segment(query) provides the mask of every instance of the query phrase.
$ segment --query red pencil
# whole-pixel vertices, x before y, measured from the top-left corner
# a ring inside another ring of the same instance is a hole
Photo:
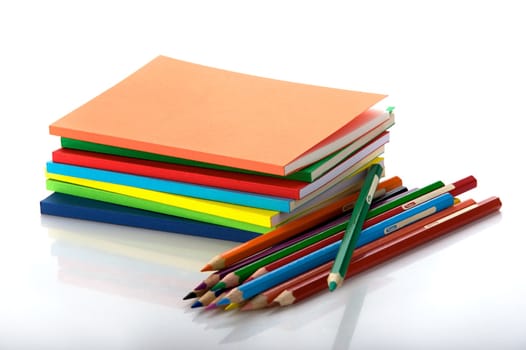
[[[316,279],[320,274],[326,277],[330,270],[333,262],[329,262],[315,269],[309,271],[267,290],[256,296],[246,303],[242,310],[248,310],[261,308],[269,306],[272,302],[281,292],[302,282],[312,278]],[[399,235],[403,235],[408,234],[412,231],[432,222],[476,203],[473,199],[469,199],[459,203],[454,206],[432,215],[405,227],[401,229]],[[351,264],[359,256],[367,253],[371,250],[375,249],[384,244],[388,243],[391,239],[388,235],[379,239],[364,246],[357,248],[355,252],[355,257],[351,259]]]
[[[453,196],[456,196],[476,187],[477,185],[477,181],[474,176],[469,176],[455,182],[444,186],[421,196],[407,203],[401,205],[376,216],[369,219],[363,226],[364,229],[370,226],[378,223],[402,212],[438,196],[445,193],[449,193]]]
[[[381,240],[375,241],[378,245],[375,249],[365,254],[357,254],[355,259],[352,260],[345,278],[348,278],[369,268],[377,265],[414,248],[446,234],[454,230],[470,223],[500,209],[501,205],[501,200],[497,197],[492,197],[485,200],[456,211],[449,215],[441,218],[425,225],[409,233],[404,235],[402,230],[385,237],[390,239],[382,244]],[[318,277],[306,280],[293,287],[288,288],[273,300],[281,306],[284,306],[293,304],[326,289],[326,273],[318,275]]]

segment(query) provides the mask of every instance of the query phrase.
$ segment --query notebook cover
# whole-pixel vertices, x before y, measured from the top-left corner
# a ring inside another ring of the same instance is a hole
[[[260,234],[253,232],[192,220],[185,219],[180,217],[162,214],[94,200],[58,193],[53,193],[40,202],[40,209],[42,214],[94,221],[127,226],[184,234],[239,242],[243,242],[259,236]]]
[[[160,213],[213,224],[259,233],[266,233],[272,229],[261,226],[208,214],[201,213],[156,202],[112,192],[51,179],[46,179],[46,188],[50,191],[81,197],[134,208]]]
[[[275,184],[279,187],[273,191],[281,191],[279,179],[270,182],[270,189],[265,187],[267,181],[259,177],[301,181],[304,182],[313,182],[329,169],[335,166],[358,149],[386,131],[394,124],[394,114],[390,112],[387,114],[383,113],[378,116],[388,117],[388,119],[372,129],[361,137],[345,147],[310,165],[297,171],[285,176],[281,176],[242,169],[201,162],[135,150],[61,137],[61,146],[65,149],[72,149],[92,152],[99,154],[107,154],[136,159],[143,159],[158,162],[163,164],[170,168],[171,163],[181,165],[180,170],[191,169],[195,172],[199,173],[203,171],[207,174],[206,170],[200,170],[202,168],[227,171],[235,182],[239,182],[243,183],[244,181],[259,182],[263,192],[261,194],[267,194],[290,198],[295,198],[295,193],[281,192],[272,193],[268,192]],[[222,172],[208,172],[212,175],[216,175],[221,177]],[[252,177],[239,175],[245,174],[260,175]],[[177,166],[170,169],[178,170]],[[356,122],[361,116],[355,119]],[[302,184],[297,184],[297,186],[302,186]],[[289,184],[292,182],[284,182]]]
[[[286,175],[326,156],[351,142],[345,136],[354,130],[345,128],[357,117],[387,96],[380,94],[330,88],[271,79],[208,67],[163,56],[159,56],[117,84],[53,123],[49,127],[50,133],[54,135],[177,157],[280,175]]]
[[[69,166],[93,169],[92,173],[103,173],[108,170],[108,178],[115,178],[112,182],[130,185],[184,195],[279,211],[289,211],[289,202],[293,199],[300,199],[327,183],[346,170],[389,141],[389,134],[385,133],[363,147],[343,161],[316,181],[309,183],[267,177],[172,164],[71,149],[58,149],[52,153],[53,163],[48,163],[48,171],[65,175],[80,176],[78,171],[68,172]],[[154,182],[166,186],[158,187],[145,187],[141,184],[145,182]],[[51,171],[50,166],[58,169]],[[121,182],[117,177],[123,178]]]

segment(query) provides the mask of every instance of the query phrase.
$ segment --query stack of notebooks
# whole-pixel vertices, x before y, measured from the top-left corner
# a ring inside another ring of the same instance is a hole
[[[392,108],[379,108],[386,95],[301,84],[238,73],[159,56],[109,89],[50,125],[50,134],[60,137],[62,147],[52,152],[52,160],[46,164],[46,186],[52,193],[40,202],[42,214],[61,216],[243,242],[271,232],[283,232],[289,236],[325,222],[350,210],[369,167],[383,161],[382,154],[389,139],[389,128],[395,123]],[[391,179],[383,182],[376,194],[377,198],[397,191],[402,182]]]

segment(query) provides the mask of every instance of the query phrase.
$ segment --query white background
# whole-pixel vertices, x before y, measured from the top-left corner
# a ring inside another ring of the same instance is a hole
[[[2,183],[0,262],[0,349],[205,349],[266,349],[271,348],[326,349],[526,349],[526,300],[523,163],[524,146],[521,140],[526,112],[525,19],[521,1],[259,1],[142,1],[1,1],[0,6],[0,96]],[[48,125],[119,81],[159,54],[240,72],[312,84],[389,94],[397,118],[385,153],[387,176],[399,175],[408,187],[420,187],[437,180],[452,182],[470,174],[478,178],[478,186],[461,197],[481,200],[494,195],[503,199],[502,212],[348,281],[334,293],[326,293],[287,309],[257,312],[205,312],[180,299],[206,276],[198,271],[213,255],[232,247],[234,243],[50,217],[40,217],[39,201],[49,194],[44,187],[44,165],[60,141],[48,134]],[[81,265],[61,265],[69,259]]]

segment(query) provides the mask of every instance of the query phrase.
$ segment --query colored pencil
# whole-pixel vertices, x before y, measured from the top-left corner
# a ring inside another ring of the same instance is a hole
[[[212,287],[212,290],[216,290],[235,287],[243,282],[260,268],[270,263],[287,256],[335,234],[345,229],[348,222],[348,217],[342,217],[312,231],[316,234],[308,234],[307,238],[300,237],[302,240],[294,240],[294,244],[286,246],[282,249],[277,250],[259,260],[243,266],[227,275],[218,283]],[[396,229],[400,228],[398,222],[403,221],[405,225],[423,217],[422,210],[441,210],[448,206],[453,205],[453,198],[449,193],[407,210],[394,217],[372,226],[366,229],[366,232],[359,237],[358,244],[360,246],[380,237],[386,233],[385,231],[389,226],[389,230],[394,230],[393,227],[397,225]],[[433,213],[432,211],[425,215],[429,215]]]
[[[242,309],[244,311],[248,310],[252,310],[269,307],[277,304],[272,304],[272,301],[283,291],[290,287],[292,287],[302,281],[318,275],[322,273],[326,276],[332,264],[331,262],[328,262],[286,281],[266,290],[252,298],[248,300]],[[363,249],[367,249],[364,246]]]
[[[299,249],[302,249],[343,229],[343,225],[347,222],[348,218],[347,216],[337,218],[323,225],[310,230],[255,254],[241,261],[236,263],[230,267],[222,270],[220,274],[212,274],[213,279],[209,279],[208,282],[217,281],[217,277],[222,277],[220,281],[211,287],[216,290],[233,287],[241,283],[263,265],[269,263],[293,253]],[[211,283],[207,283],[208,288]]]
[[[200,297],[207,291],[203,289],[199,290],[197,289],[195,289],[191,291],[184,297],[183,296],[183,300],[193,299],[194,298]]]
[[[223,308],[225,306],[218,306],[217,303],[220,300],[224,297],[225,297],[229,290],[224,290],[226,291],[223,291],[210,303],[205,307],[205,310],[210,310],[219,308]]]
[[[315,226],[333,217],[346,210],[348,203],[354,203],[359,194],[354,193],[331,205],[326,212],[318,211],[309,214],[305,216],[300,220],[295,220],[287,224],[274,230],[235,247],[212,258],[200,271],[218,270],[231,265],[238,261],[290,238],[299,233],[305,230]],[[381,182],[378,186],[378,190],[391,190],[402,185],[402,180],[398,177],[393,177]]]
[[[338,241],[284,266],[253,280],[249,282],[240,285],[232,289],[225,297],[218,301],[217,305],[227,305],[233,303],[240,303],[258,294],[264,290],[272,287],[291,278],[318,266],[333,259],[337,252],[341,241]]]
[[[356,246],[372,200],[372,197],[375,191],[381,175],[383,171],[383,166],[376,164],[369,168],[367,175],[354,208],[337,253],[331,272],[328,277],[328,282],[329,290],[332,291],[342,284],[344,278],[352,255]]]
[[[315,234],[317,232],[312,230],[306,232],[265,250],[257,253],[231,266],[215,272],[211,274],[198,285],[183,298],[183,300],[200,297],[212,287],[215,285],[228,274],[238,269],[243,266],[253,262],[284,248],[302,240]],[[402,185],[396,188],[379,196],[373,203],[377,200],[385,201],[392,197],[404,192],[408,189]],[[321,227],[329,228],[330,226],[325,225]]]
[[[240,268],[275,252],[302,240],[331,227],[331,224],[327,224],[320,227],[315,230],[311,230],[298,235],[284,242],[282,242],[263,251],[261,251],[234,264],[211,274],[201,282],[183,298],[184,300],[201,296],[212,287],[215,285],[228,274]],[[404,186],[399,186],[392,190],[379,196],[378,199],[384,201],[389,199],[389,197],[394,196],[407,190]],[[345,220],[344,218],[339,220]],[[377,199],[375,198],[374,203]]]
[[[430,221],[414,230],[410,230],[409,235],[406,231],[401,230],[380,240],[374,242],[374,249],[364,254],[357,255],[350,265],[346,278],[354,275],[374,266],[376,266],[390,259],[447,234],[461,227],[471,223],[499,210],[502,203],[498,197],[491,197],[478,203],[471,202],[467,207],[464,202],[450,209],[455,209],[447,215],[437,219],[433,216]],[[326,283],[325,279],[326,275],[322,272],[318,276],[311,279],[305,279],[293,287],[289,287],[281,292],[274,300],[273,302],[283,306],[294,304],[326,289]],[[461,204],[464,208],[458,209]]]
[[[272,271],[248,282],[241,284],[236,287],[224,298],[219,301],[217,305],[225,305],[231,302],[238,303],[248,299],[267,289],[305,272],[324,263],[334,259],[342,241],[340,240]],[[358,246],[371,242],[371,240],[393,232],[404,226],[421,219],[425,216],[444,209],[453,205],[453,197],[449,194],[445,194],[427,202],[414,207],[403,213],[399,214],[395,217],[363,230],[357,243]]]
[[[409,202],[421,196],[444,186],[446,185],[441,181],[436,181],[424,187],[420,188],[413,192],[407,193],[403,196],[397,199],[371,209],[367,214],[366,219],[376,216],[382,213],[392,209],[398,206]]]
[[[222,295],[226,295],[226,292],[230,291],[230,289],[226,289],[224,290],[220,290],[216,291],[208,290],[191,305],[191,308],[205,307],[215,301],[218,297]]]
[[[423,195],[412,200],[380,214],[368,221],[368,225],[372,225],[384,220],[408,209],[414,206],[422,203],[430,199],[438,196],[445,193],[449,193],[454,196],[458,195],[476,187],[477,185],[477,181],[474,176],[469,176],[452,183],[444,186]]]
[[[377,189],[377,192],[375,193],[375,197],[371,206],[376,205],[380,205],[392,200],[396,199],[398,196],[402,196],[404,194],[408,192],[408,190],[406,186],[400,186],[388,191],[385,191],[381,189]]]
[[[238,269],[229,273],[219,282],[210,289],[215,290],[223,289],[237,286],[243,282],[259,268],[279,259],[287,256],[335,234],[341,230],[343,225],[347,221],[347,217],[342,217],[316,229],[310,231],[303,235],[292,240],[293,244],[289,244],[289,242],[269,248],[272,250],[271,254],[266,255],[262,258],[242,266]]]
[[[392,196],[385,198],[380,198],[375,202],[371,204],[370,209],[370,210],[381,205],[387,204],[386,203],[397,199],[402,197],[403,196],[416,191],[418,188],[409,189],[405,188],[405,190],[401,191],[400,191]]]
[[[208,305],[218,297],[223,291],[218,292],[214,292],[209,290],[210,291],[205,292],[202,296],[191,305],[191,308],[203,307]]]
[[[247,278],[244,282],[248,282],[249,281],[295,260],[312,252],[338,240],[342,239],[345,231],[341,231],[320,241],[299,250],[291,254],[270,263],[260,268],[254,272],[251,276]],[[368,242],[362,241],[361,245],[365,244],[379,237],[379,233],[377,233],[375,237],[369,237]],[[375,217],[365,221],[368,223],[377,218]],[[408,221],[405,217],[398,220],[403,220],[407,222],[411,222],[412,220]],[[372,224],[364,225],[364,229],[373,225]],[[394,213],[392,216],[399,214],[400,213]],[[390,218],[388,217],[383,220],[387,220]],[[422,216],[418,216],[417,219],[421,217]]]
[[[320,279],[321,289],[326,290],[326,277],[332,267],[332,262],[328,262],[316,268],[264,291],[247,302],[246,306],[241,310],[248,310],[262,308],[276,305],[276,303],[272,303],[275,298],[284,291],[301,283],[304,281],[312,279],[313,280]],[[412,224],[400,229],[397,233],[398,236],[404,236],[411,232],[432,222],[476,203],[473,199],[469,199],[454,205],[454,206],[438,212],[428,217],[422,219]],[[386,244],[393,239],[394,235],[387,235],[371,243],[357,248],[350,264],[349,269],[354,271],[357,267],[353,267],[354,262],[357,258]]]
[[[243,282],[249,282],[249,281],[289,263],[309,254],[330,244],[340,240],[343,238],[344,230],[339,232],[297,251],[293,253],[268,264],[262,267],[257,270],[248,278]]]

